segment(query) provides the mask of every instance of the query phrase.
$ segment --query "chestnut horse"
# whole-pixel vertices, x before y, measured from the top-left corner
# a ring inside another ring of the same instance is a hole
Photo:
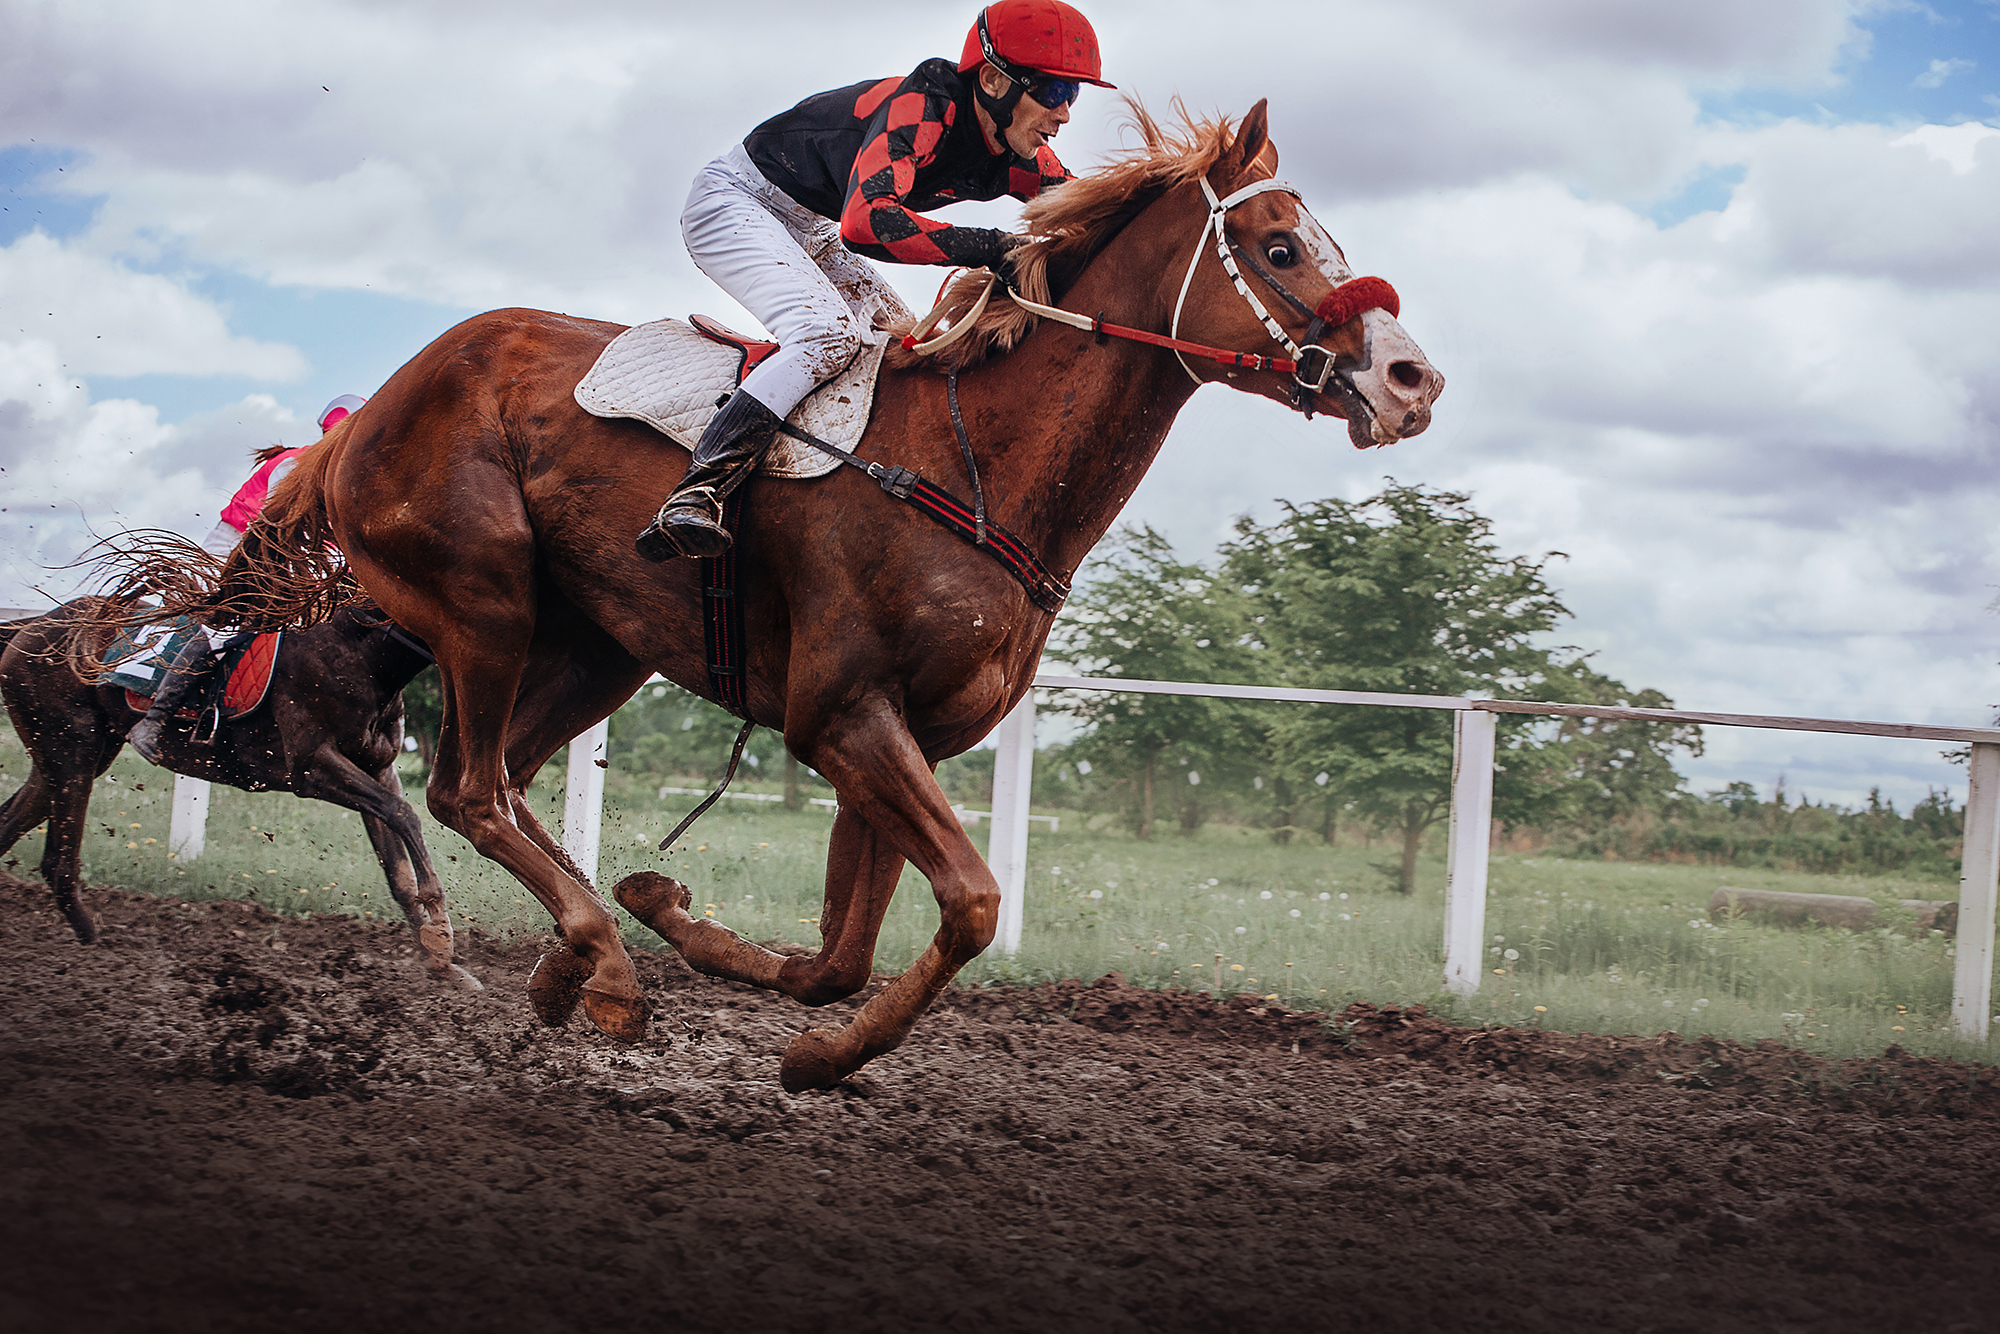
[[[644,1032],[645,1001],[612,912],[531,812],[523,786],[561,745],[614,710],[654,671],[712,699],[698,562],[646,563],[632,544],[688,460],[643,424],[586,416],[571,391],[621,326],[540,312],[506,309],[465,321],[415,357],[331,440],[302,458],[214,589],[184,605],[224,624],[270,623],[326,597],[334,575],[301,570],[335,542],[365,592],[436,651],[445,686],[444,722],[428,794],[431,811],[518,878],[551,913],[567,947],[538,964],[529,997],[544,1022],[564,1023],[579,1000],[602,1031],[628,1041]],[[1197,384],[1209,381],[1344,418],[1358,448],[1421,432],[1443,382],[1393,317],[1394,293],[1378,279],[1361,279],[1288,187],[1266,188],[1276,163],[1260,102],[1239,126],[1197,122],[1170,136],[1133,105],[1144,145],[1027,205],[1032,243],[1018,262],[1025,296],[1102,319],[1106,337],[996,299],[945,357],[891,356],[859,453],[969,494],[942,371],[949,364],[991,517],[1064,578],[1114,523]],[[930,880],[942,920],[926,951],[837,1030],[807,1029],[790,1044],[779,1070],[786,1090],[825,1089],[905,1039],[923,1010],[994,935],[1000,891],[933,777],[936,763],[977,745],[1028,691],[1054,614],[1035,604],[1010,570],[850,468],[814,481],[753,481],[737,537],[747,673],[744,711],[838,791],[816,954],[775,954],[690,911],[687,887],[649,871],[625,879],[615,897],[701,971],[825,1005],[868,983],[879,929],[906,859]],[[1350,283],[1388,294],[1371,308],[1318,319]],[[1204,361],[1158,345],[1167,336],[1248,356]],[[1313,343],[1296,376],[1262,359]]]

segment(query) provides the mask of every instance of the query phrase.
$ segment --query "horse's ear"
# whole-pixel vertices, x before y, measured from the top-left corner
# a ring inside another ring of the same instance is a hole
[[[1239,126],[1231,152],[1235,160],[1233,164],[1238,178],[1248,176],[1261,158],[1269,155],[1271,168],[1275,168],[1275,149],[1271,147],[1268,138],[1268,99],[1260,99],[1245,116]]]

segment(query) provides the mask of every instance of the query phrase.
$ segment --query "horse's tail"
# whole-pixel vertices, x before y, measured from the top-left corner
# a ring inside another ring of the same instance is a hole
[[[362,594],[335,547],[325,501],[325,480],[347,437],[351,417],[304,455],[269,495],[263,511],[226,561],[176,533],[153,530],[131,532],[93,547],[77,563],[95,565],[103,576],[98,597],[81,602],[71,642],[104,647],[111,639],[97,631],[164,622],[185,615],[204,625],[263,630],[319,623]]]
[[[269,496],[263,509],[222,569],[210,607],[190,612],[206,623],[262,630],[324,622],[342,607],[365,597],[335,544],[326,501],[326,479],[342,454],[357,416],[346,419],[316,447],[307,450]]]

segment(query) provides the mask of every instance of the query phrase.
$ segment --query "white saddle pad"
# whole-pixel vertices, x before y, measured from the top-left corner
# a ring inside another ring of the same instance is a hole
[[[734,390],[739,351],[706,337],[681,320],[665,319],[633,327],[613,340],[575,388],[574,397],[582,408],[599,417],[636,419],[648,423],[685,448],[692,449],[717,409],[718,399]],[[792,425],[850,452],[859,444],[868,422],[887,335],[877,333],[840,374],[805,399],[788,417]],[[823,476],[840,466],[839,459],[781,434],[766,455],[759,471],[770,476],[802,479]]]

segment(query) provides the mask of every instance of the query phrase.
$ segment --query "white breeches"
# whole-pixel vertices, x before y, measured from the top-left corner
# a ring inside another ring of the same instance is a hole
[[[204,549],[215,556],[226,559],[241,541],[245,534],[226,521],[219,520],[201,544]],[[235,634],[235,630],[225,627],[203,627],[212,649],[219,649],[224,642]]]
[[[806,210],[761,175],[740,144],[698,172],[681,217],[684,240],[697,267],[752,313],[782,347],[749,373],[742,388],[780,417],[851,362],[872,322],[913,318],[898,295],[865,259],[844,247],[837,223]]]
[[[209,553],[226,560],[233,552],[244,536],[243,531],[220,519],[209,534],[203,539],[201,546]]]

